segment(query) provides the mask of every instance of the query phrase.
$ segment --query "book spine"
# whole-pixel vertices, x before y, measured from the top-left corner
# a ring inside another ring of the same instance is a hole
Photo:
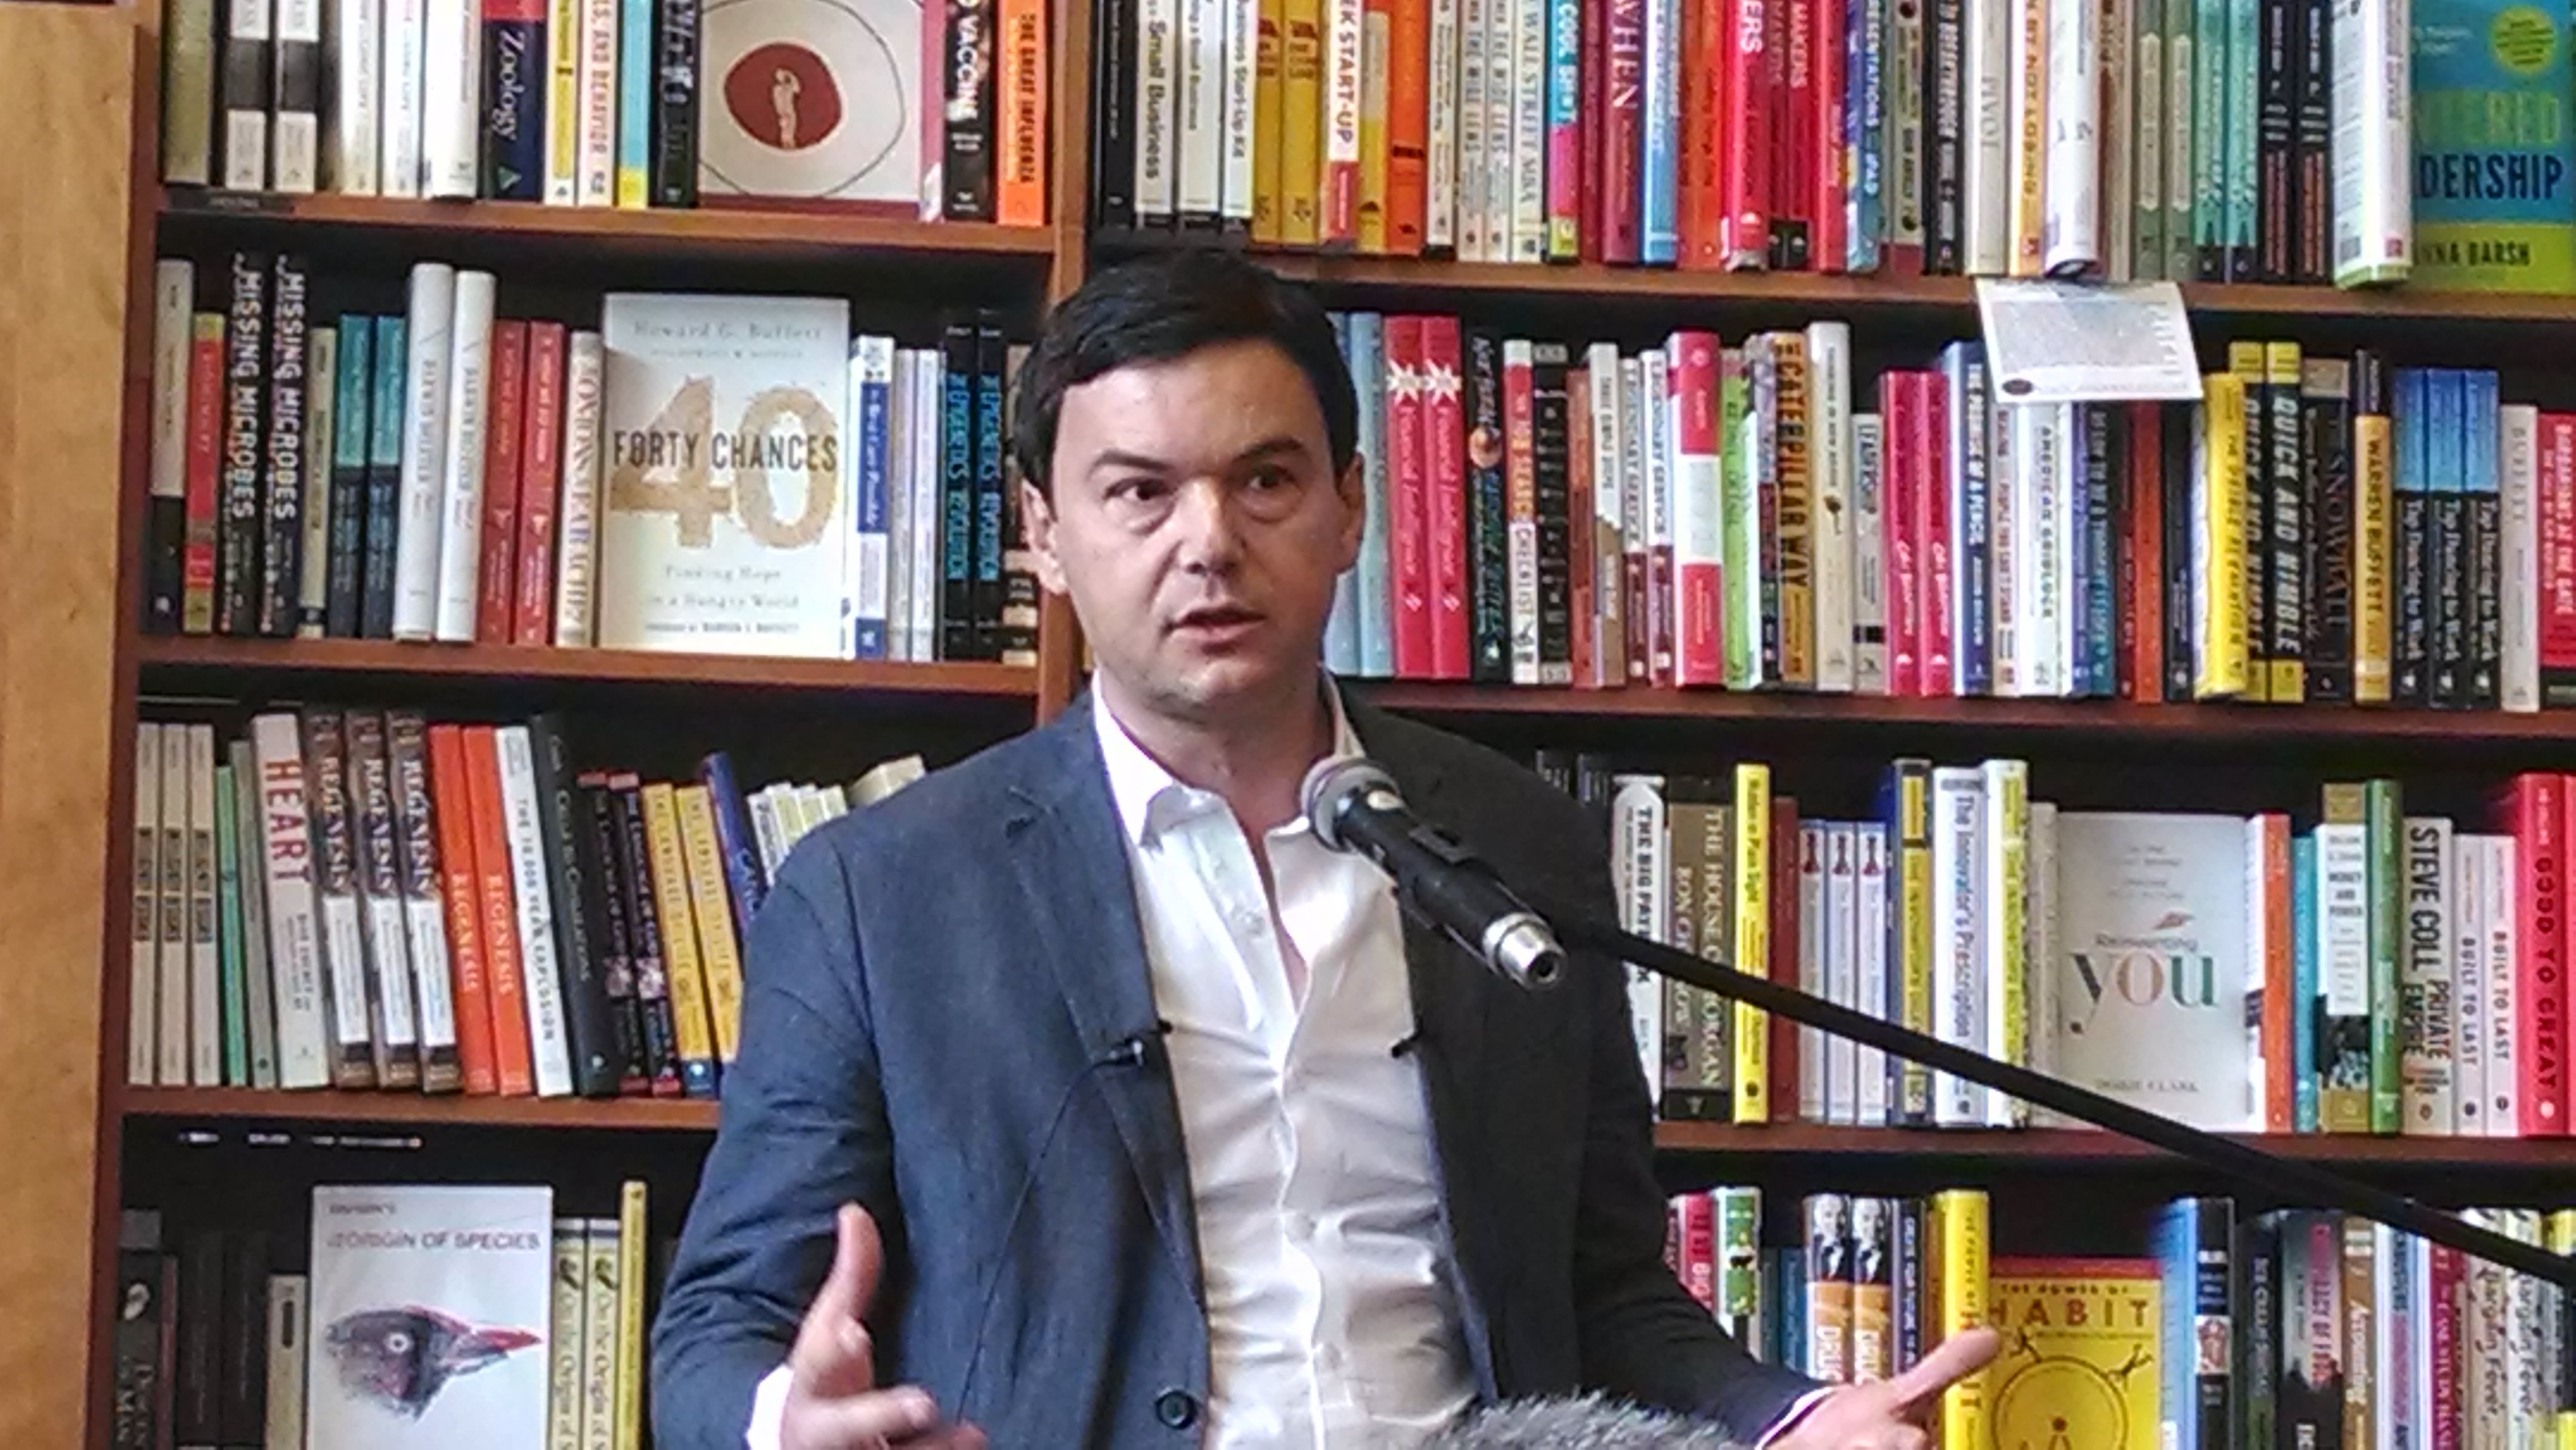
[[[449,437],[450,382],[458,273],[444,263],[423,262],[412,268],[406,329],[404,429],[400,455],[399,514],[390,532],[394,551],[390,634],[396,639],[427,640],[435,634],[440,569],[443,483]]]
[[[1733,0],[1732,42],[1719,88],[1724,100],[1721,182],[1724,219],[1720,244],[1723,264],[1731,270],[1759,270],[1768,266],[1773,201],[1771,128],[1775,120],[1768,46],[1777,26],[1770,12],[1786,0]]]
[[[480,189],[481,131],[485,113],[482,103],[481,16],[477,0],[427,0],[423,7],[424,21],[421,78],[421,139],[422,195],[432,198],[473,199]]]
[[[2360,704],[2388,704],[2395,697],[2394,662],[2397,635],[2398,509],[2395,494],[2401,436],[2392,413],[2389,372],[2379,355],[2365,350],[2355,354],[2352,371],[2350,455],[2355,518],[2354,581],[2353,699]]]
[[[1645,99],[1647,85],[1646,0],[1594,0],[1585,10],[1604,12],[1605,109],[1599,112],[1603,225],[1602,260],[1613,263],[1633,263],[1642,259],[1642,218]]]
[[[331,7],[330,44],[326,69],[314,76],[317,91],[326,84],[329,90],[329,106],[312,108],[329,112],[328,129],[320,137],[320,180],[333,193],[371,197],[379,192],[381,125],[379,103],[384,88],[382,30],[374,0],[335,0]],[[285,56],[281,54],[280,90],[286,87]]]
[[[581,0],[546,0],[544,31],[544,99],[542,103],[544,174],[542,197],[547,205],[568,206],[578,204],[582,114],[581,60],[583,47]]]
[[[144,627],[157,634],[181,631],[188,473],[192,456],[190,391],[194,377],[194,264],[183,259],[163,259],[154,263],[151,426],[145,545]]]
[[[643,785],[638,793],[653,891],[653,903],[666,955],[674,1031],[684,1095],[693,1098],[713,1098],[717,1091],[717,1057],[708,1000],[709,986],[700,949],[686,852],[679,823],[678,791],[671,784],[657,782]]]
[[[2500,408],[2498,543],[2499,578],[2498,705],[2510,713],[2535,713],[2542,707],[2543,601],[2541,467],[2542,416],[2536,406],[2510,403]]]
[[[346,781],[347,758],[343,718],[338,710],[308,709],[303,716],[305,799],[311,813],[321,952],[326,974],[332,1086],[343,1089],[367,1089],[388,1082],[390,1045],[376,1029],[380,984],[365,945],[357,893],[356,865]]]
[[[2411,84],[2409,5],[2406,0],[2359,0],[2334,7],[2328,51],[2334,72],[2330,89],[2333,220],[2332,277],[2340,288],[2404,281],[2412,265]]]
[[[2428,407],[2426,417],[2427,510],[2427,615],[2429,663],[2424,704],[2453,708],[2466,702],[2471,571],[2467,515],[2466,475],[2471,455],[2468,378],[2463,370],[2445,368],[2428,371]]]
[[[1001,652],[1000,631],[1005,592],[1003,561],[1006,512],[1003,381],[1008,352],[998,325],[988,318],[977,329],[974,386],[974,553],[972,597],[973,645],[969,658],[999,660]]]
[[[1430,678],[1432,656],[1428,503],[1423,415],[1426,404],[1423,374],[1424,318],[1418,315],[1388,316],[1384,327],[1386,385],[1383,398],[1369,403],[1382,408],[1385,447],[1390,456],[1392,589],[1394,594],[1392,656],[1394,674],[1400,678]]]
[[[481,195],[497,200],[542,201],[545,184],[545,126],[544,122],[547,0],[481,0]]]
[[[2412,1135],[2447,1135],[2453,1131],[2456,1114],[2454,1069],[2456,1013],[2452,988],[2452,824],[2447,818],[2409,817],[2402,822],[2402,920],[2400,984],[2400,1132]]]
[[[411,959],[408,922],[402,891],[400,830],[386,719],[375,711],[351,710],[346,717],[347,768],[362,931],[376,1004],[375,1034],[383,1046],[382,1086],[425,1090],[425,1057],[418,989],[420,970]],[[452,1028],[444,1044],[447,1071],[438,1092],[456,1090]]]
[[[270,132],[272,108],[274,0],[225,0],[226,27],[218,83],[223,122],[220,135],[220,185],[226,190],[262,192],[269,188]]]
[[[474,638],[483,644],[510,642],[512,598],[516,584],[516,550],[519,540],[528,393],[528,324],[519,320],[496,321],[491,341],[490,391],[485,442],[484,484],[479,525],[478,597],[475,609]]]
[[[2355,700],[2355,645],[2357,617],[2357,499],[2355,491],[2350,363],[2310,357],[2302,363],[2300,434],[2307,550],[2304,567],[2314,587],[2306,617],[2305,658],[2307,697],[2320,702],[2349,704]]]
[[[641,1090],[655,1097],[681,1097],[685,1088],[663,923],[652,873],[652,859],[639,778],[631,772],[618,772],[606,778],[605,858],[611,867],[610,888],[627,924],[639,1039]]]
[[[216,40],[218,0],[172,0],[164,6],[161,21],[160,178],[167,185],[203,187],[213,184],[217,176],[216,88],[217,84]]]
[[[467,270],[456,273],[451,329],[452,359],[448,372],[447,435],[443,450],[432,634],[440,642],[470,642],[475,638],[484,530],[483,508],[491,418],[495,279],[490,272]]]
[[[2294,63],[2291,151],[2291,281],[2304,285],[2324,285],[2333,279],[2330,252],[2334,226],[2332,74],[2328,43],[2336,18],[2331,0],[2292,0]]]
[[[425,1025],[434,1018],[432,965],[452,964],[452,1026],[459,1085],[468,1095],[491,1095],[500,1091],[489,981],[463,731],[458,725],[440,724],[426,728],[427,801],[416,801],[413,766],[399,763],[405,800],[406,905],[412,915],[414,959],[421,967]],[[399,711],[393,721],[400,763],[404,733],[419,723]],[[424,840],[422,826],[434,825],[434,834]]]
[[[488,988],[487,996],[497,1092],[504,1096],[528,1096],[537,1090],[529,1001],[509,835],[508,804],[504,796],[498,731],[493,726],[466,727],[461,744],[467,819],[470,823],[475,899]]]
[[[304,494],[306,482],[309,323],[306,266],[299,256],[280,254],[274,259],[266,373],[268,388],[262,486],[256,633],[283,638],[295,632],[300,608]]]
[[[1583,121],[1581,111],[1583,5],[1580,0],[1547,0],[1544,247],[1546,260],[1568,262],[1576,260],[1581,246]]]
[[[2256,171],[2253,268],[2248,279],[2282,284],[2292,280],[2295,230],[2294,154],[2297,96],[2295,19],[2302,0],[2257,0],[2258,72],[2254,82]]]
[[[1673,412],[1672,554],[1673,676],[1677,686],[1715,686],[1724,683],[1722,579],[1722,520],[1718,451],[1720,368],[1718,338],[1711,332],[1676,332],[1666,343]]]
[[[266,388],[267,260],[254,254],[234,253],[225,340],[224,431],[220,520],[216,532],[217,556],[214,631],[232,636],[256,633],[261,592],[259,572],[262,533]]]
[[[225,1085],[225,984],[216,934],[216,883],[219,870],[215,846],[216,807],[213,727],[204,723],[184,726],[180,767],[186,781],[186,853],[184,933],[187,957],[189,1034],[185,1081],[192,1086],[217,1087]]]
[[[1434,314],[1423,319],[1425,459],[1428,521],[1431,677],[1462,681],[1469,678],[1471,650],[1467,449],[1461,394],[1461,331],[1456,316]]]
[[[657,8],[652,50],[655,61],[648,188],[651,206],[682,208],[696,206],[698,173],[700,39],[698,5],[691,0],[662,0]],[[1006,11],[1028,7],[1004,6]]]
[[[1851,595],[1853,692],[1865,696],[1889,695],[1887,556],[1890,509],[1884,412],[1854,414],[1851,421],[1852,533]]]
[[[609,208],[617,203],[620,106],[621,0],[580,0],[579,19],[580,44],[576,66],[579,112],[574,196],[577,205]]]
[[[517,452],[517,530],[497,607],[487,587],[485,607],[501,614],[502,639],[520,644],[541,645],[551,641],[557,513],[561,482],[567,335],[561,323],[535,322],[527,324],[525,399],[521,412],[521,439]]]
[[[1730,863],[1733,879],[1733,960],[1748,969],[1771,960],[1772,804],[1770,772],[1766,764],[1738,763],[1734,773],[1732,819],[1735,833]],[[1769,1032],[1767,1014],[1739,1002],[1732,1013],[1734,1103],[1733,1122],[1756,1125],[1771,1120]]]
[[[1670,265],[1680,260],[1679,199],[1682,95],[1681,68],[1683,0],[1643,0],[1642,105],[1638,167],[1638,261],[1651,265]]]
[[[1887,265],[1896,275],[1913,275],[1933,270],[1926,249],[1926,210],[1928,195],[1927,75],[1924,10],[1920,0],[1889,0],[1886,13],[1884,77],[1884,127],[1878,138],[1886,174]],[[1929,104],[1937,112],[1941,96],[1929,94]]]
[[[2496,371],[2481,369],[2467,371],[2464,430],[2467,458],[2462,474],[2461,507],[2466,535],[2465,642],[2460,703],[2473,710],[2496,710],[2502,706],[2503,611],[2505,590],[2500,446],[2504,427]]]
[[[1539,541],[1534,433],[1534,350],[1528,341],[1515,338],[1502,344],[1503,450],[1507,487],[1508,595],[1511,684],[1538,685],[1541,670]]]
[[[381,49],[382,83],[380,104],[381,130],[377,169],[380,194],[389,197],[414,198],[424,195],[425,176],[423,151],[425,55],[427,40],[426,0],[387,0],[382,7]]]
[[[692,915],[696,925],[707,990],[707,1007],[720,1071],[730,1068],[738,1052],[742,985],[738,935],[733,913],[741,903],[727,900],[725,853],[718,843],[717,816],[706,784],[681,787],[675,796]]]
[[[1539,683],[1550,687],[1573,684],[1572,490],[1568,382],[1569,356],[1563,343],[1539,342],[1532,347],[1531,390],[1532,461],[1538,580]]]
[[[1658,687],[1675,683],[1678,624],[1676,607],[1675,504],[1679,411],[1674,395],[1669,354],[1651,348],[1639,354],[1639,403],[1646,425],[1636,430],[1642,474],[1641,498],[1644,522],[1643,591],[1649,680]]]
[[[651,119],[658,82],[653,71],[653,31],[657,0],[620,0],[617,38],[613,182],[613,205],[620,209],[642,209],[650,205]]]
[[[576,778],[574,801],[581,819],[576,826],[576,859],[584,879],[583,907],[599,962],[608,1007],[620,1094],[649,1095],[653,1084],[647,1064],[647,1013],[641,1000],[636,969],[634,930],[617,867],[615,810],[607,772],[588,771]]]
[[[975,0],[946,0],[946,52],[943,70],[944,122],[941,219],[987,221],[994,218],[993,125],[996,83],[992,8]],[[1242,46],[1248,62],[1250,46]]]
[[[577,910],[576,900],[557,900],[549,881],[543,793],[538,776],[539,750],[528,725],[507,725],[494,730],[509,881],[512,891],[535,1094],[540,1097],[567,1097],[577,1090],[574,1068],[576,1048],[567,1014],[584,1009],[567,999],[568,973],[560,956],[558,917]]]
[[[563,647],[589,646],[595,637],[603,446],[604,349],[600,332],[585,330],[571,334],[566,371],[561,483],[558,499],[560,515],[554,573],[553,644]]]
[[[2080,276],[2104,271],[2104,242],[2100,224],[2104,180],[2101,156],[2105,119],[2100,0],[2046,0],[2042,115],[2046,136],[2039,155],[2042,173],[2037,270],[2047,276]]]
[[[2305,509],[2307,495],[2301,421],[2303,362],[2298,343],[2273,341],[2264,347],[2268,479],[2266,609],[2267,638],[2263,649],[2268,675],[2264,697],[2271,704],[2303,704],[2308,682],[2305,658],[2311,593],[2316,588],[2314,572],[2307,567],[2305,544],[2315,526]]]
[[[1491,443],[1505,436],[1503,341],[1490,333],[1475,330],[1466,334],[1466,420],[1469,438],[1485,444],[1469,448],[1467,499],[1471,642],[1470,679],[1483,683],[1509,683],[1512,673],[1511,587],[1509,577],[1509,492],[1503,451]]]
[[[561,717],[549,714],[537,716],[521,729],[525,731],[540,856],[566,1037],[569,1092],[588,1097],[614,1096],[620,1089],[623,1061],[600,939],[591,908],[599,886],[596,863],[584,843],[588,827]]]

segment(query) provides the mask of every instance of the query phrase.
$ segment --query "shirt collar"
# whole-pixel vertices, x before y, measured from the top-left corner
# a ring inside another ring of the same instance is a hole
[[[1178,780],[1139,746],[1108,706],[1102,691],[1091,691],[1094,723],[1116,811],[1129,841],[1138,846],[1149,844],[1156,832],[1176,818],[1175,813],[1203,807],[1219,800],[1215,793],[1194,788]],[[1321,677],[1333,722],[1332,756],[1339,757],[1361,753],[1336,682],[1328,675]],[[1282,835],[1307,829],[1301,817],[1278,828]]]

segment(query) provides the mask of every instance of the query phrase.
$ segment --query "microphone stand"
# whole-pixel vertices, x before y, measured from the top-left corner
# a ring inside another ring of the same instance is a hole
[[[2576,1261],[2469,1223],[2404,1196],[2172,1120],[2081,1087],[1898,1026],[1791,988],[1570,913],[1549,916],[1564,944],[1628,962],[1668,978],[1865,1045],[2155,1146],[2296,1202],[2343,1209],[2567,1289],[2576,1289]]]

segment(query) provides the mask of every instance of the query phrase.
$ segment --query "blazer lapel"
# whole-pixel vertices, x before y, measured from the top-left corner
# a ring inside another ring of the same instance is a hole
[[[1034,757],[1035,771],[1012,788],[1013,804],[1004,821],[1005,839],[1028,904],[1030,941],[1050,965],[1090,1065],[1086,1068],[1111,1111],[1153,1221],[1194,1300],[1203,1298],[1183,1134],[1167,1063],[1154,1029],[1158,1021],[1132,880],[1087,701],[1079,699],[1041,733],[1045,748]],[[1113,1066],[1106,1060],[1142,1033],[1150,1043],[1142,1063]]]

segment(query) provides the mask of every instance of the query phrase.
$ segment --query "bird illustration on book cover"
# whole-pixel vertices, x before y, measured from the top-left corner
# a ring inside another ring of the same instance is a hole
[[[364,1310],[339,1318],[327,1326],[322,1341],[341,1386],[359,1399],[418,1420],[452,1381],[497,1363],[512,1352],[541,1345],[543,1336],[529,1330],[498,1326],[479,1326],[429,1306],[408,1305]]]

